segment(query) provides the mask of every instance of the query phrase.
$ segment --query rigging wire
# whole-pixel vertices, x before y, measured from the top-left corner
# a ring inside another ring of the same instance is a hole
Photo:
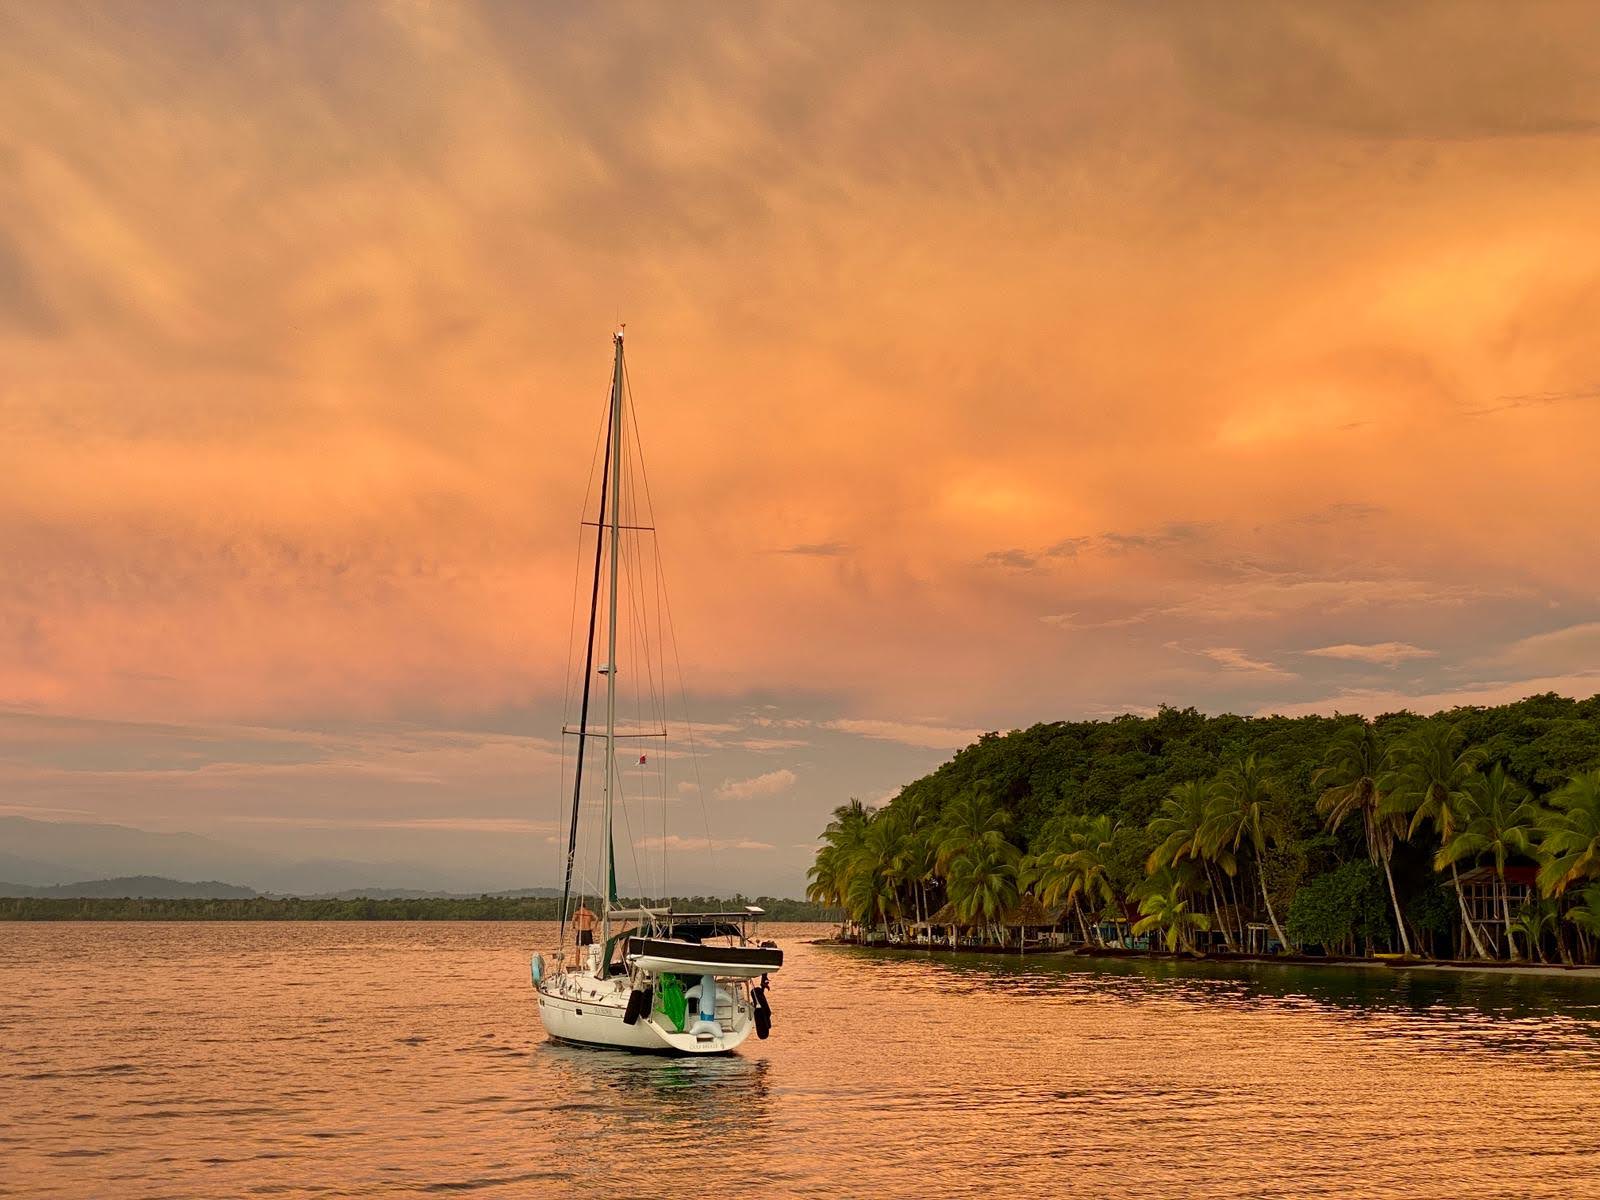
[[[693,725],[690,718],[686,688],[684,684],[680,651],[671,609],[670,594],[665,586],[664,569],[659,567],[658,554],[658,569],[662,575],[661,590],[667,625],[663,642],[670,638],[679,694],[683,707],[683,720],[688,740],[690,761],[695,777],[696,787],[705,833],[708,855],[714,878],[719,876],[715,844],[712,837]],[[635,439],[642,444],[637,422],[637,411],[632,402],[630,377],[624,361],[623,372],[623,387],[628,400],[627,417],[633,428]],[[653,499],[647,469],[641,452],[639,470],[649,522],[653,526],[655,522]],[[656,540],[659,549],[659,531]]]

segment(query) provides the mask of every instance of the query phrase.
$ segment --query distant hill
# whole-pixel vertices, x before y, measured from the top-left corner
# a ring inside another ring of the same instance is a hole
[[[0,817],[0,878],[35,886],[66,884],[87,880],[157,877],[170,880],[232,878],[254,878],[278,864],[271,856],[195,834],[154,832],[110,823],[41,820],[9,815]]]
[[[0,815],[0,880],[9,881],[9,895],[24,895],[18,888],[149,877],[170,880],[234,880],[260,894],[390,898],[476,896],[508,881],[504,872],[484,871],[484,887],[479,887],[476,869],[441,866],[429,861],[358,861],[339,859],[298,859],[194,833],[157,832],[123,825],[83,821],[47,821],[12,815]],[[496,892],[507,897],[539,897],[560,894],[551,888]]]
[[[465,892],[419,889],[370,887],[357,887],[331,892],[308,894],[303,898],[344,900],[355,899],[389,900],[394,899],[474,899],[486,896],[498,899],[554,898],[561,896],[561,888],[530,888],[485,892]]]
[[[156,876],[132,876],[44,886],[0,882],[0,896],[16,898],[67,899],[91,898],[98,899],[146,898],[151,899],[248,899],[259,895],[254,889],[215,881],[191,882]]]
[[[0,898],[47,898],[246,899],[264,895],[254,888],[212,880],[193,882],[152,875],[138,875],[55,884],[0,882]],[[560,888],[533,888],[471,893],[421,889],[371,887],[345,889],[334,892],[291,893],[286,891],[267,893],[273,897],[290,896],[315,900],[413,900],[417,899],[442,900],[478,899],[485,896],[500,900],[559,898]]]

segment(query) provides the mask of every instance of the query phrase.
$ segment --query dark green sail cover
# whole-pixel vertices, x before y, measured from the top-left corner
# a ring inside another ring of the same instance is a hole
[[[659,1010],[667,1017],[676,1031],[683,1032],[687,1009],[687,1003],[682,984],[677,975],[670,973],[662,973],[656,987],[656,993]]]

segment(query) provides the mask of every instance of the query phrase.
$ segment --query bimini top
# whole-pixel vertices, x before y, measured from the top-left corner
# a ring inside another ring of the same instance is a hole
[[[777,947],[709,946],[674,938],[629,937],[625,944],[625,955],[646,970],[751,977],[780,969],[784,954]]]

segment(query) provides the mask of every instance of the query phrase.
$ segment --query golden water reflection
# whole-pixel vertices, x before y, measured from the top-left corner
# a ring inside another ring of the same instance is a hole
[[[1102,1196],[1600,1196],[1600,987],[1576,979],[1332,969],[873,954],[804,944],[799,931],[779,928],[789,961],[773,981],[774,1034],[730,1058],[686,1060],[588,1050],[545,1042],[527,981],[527,952],[548,939],[538,927],[506,924],[266,924],[246,925],[46,925],[6,927],[0,949],[0,1195],[37,1197],[526,1195],[552,1186],[657,1197],[759,1191],[772,1195],[1076,1194]]]

